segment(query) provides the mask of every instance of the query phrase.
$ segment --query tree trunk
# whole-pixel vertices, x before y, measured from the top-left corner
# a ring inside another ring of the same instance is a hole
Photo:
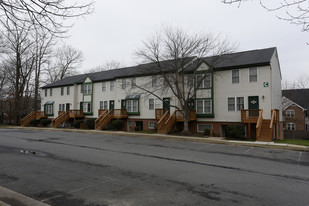
[[[16,58],[16,68],[15,85],[14,102],[15,125],[19,125],[20,121],[20,99],[19,86],[20,80],[21,62],[20,55],[17,51]]]
[[[184,115],[184,130],[183,131],[185,132],[189,132],[189,124],[188,119],[187,115],[188,117],[188,112],[184,112],[183,117]]]

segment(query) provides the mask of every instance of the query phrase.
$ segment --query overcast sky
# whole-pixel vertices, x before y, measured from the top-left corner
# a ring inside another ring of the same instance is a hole
[[[283,79],[293,80],[294,81],[302,74],[309,74],[308,70],[309,60],[309,46],[305,44],[309,41],[309,32],[301,32],[301,28],[276,18],[275,13],[268,12],[259,5],[257,1],[248,1],[240,6],[240,8],[236,5],[225,5],[219,0],[147,0],[97,0],[95,7],[95,13],[90,16],[76,20],[74,26],[69,33],[71,37],[63,41],[82,51],[85,58],[81,72],[103,64],[108,61],[115,60],[126,66],[134,65],[138,63],[134,58],[134,52],[142,46],[142,42],[159,30],[164,25],[180,27],[189,32],[199,32],[208,31],[220,33],[239,45],[237,50],[241,51],[259,49],[273,47],[277,47],[278,51]]]

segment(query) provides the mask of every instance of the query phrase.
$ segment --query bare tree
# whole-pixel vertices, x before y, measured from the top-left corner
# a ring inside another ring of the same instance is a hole
[[[219,35],[215,35],[211,33],[205,34],[189,34],[182,29],[169,27],[163,27],[161,31],[148,40],[144,42],[144,47],[138,50],[136,54],[143,62],[152,63],[151,66],[147,65],[150,73],[158,74],[157,83],[153,86],[153,81],[149,81],[141,85],[135,84],[136,87],[148,94],[150,94],[163,101],[163,93],[169,90],[176,98],[175,104],[169,106],[174,107],[180,111],[184,118],[184,132],[189,132],[188,120],[189,104],[195,96],[198,88],[206,77],[200,78],[195,86],[194,82],[194,74],[196,71],[199,64],[203,61],[205,56],[212,56],[211,61],[208,62],[211,71],[213,65],[219,61],[222,55],[232,52],[235,48],[226,40],[222,40]]]
[[[81,65],[83,61],[83,57],[82,52],[70,46],[66,45],[63,46],[57,50],[53,58],[49,64],[47,70],[48,76],[48,80],[46,81],[50,83],[64,78],[68,76],[74,75],[78,73],[77,70]]]
[[[91,73],[110,70],[121,68],[119,67],[123,66],[120,62],[116,60],[113,60],[105,62],[105,64],[103,64],[94,68],[88,70],[84,73]]]
[[[64,21],[70,18],[82,16],[87,15],[93,12],[93,8],[94,2],[84,3],[86,4],[81,4],[76,1],[54,0],[2,0],[0,3],[0,14],[1,12],[0,20],[2,23],[7,24],[7,22],[14,22],[17,26],[22,28],[25,25],[30,26],[35,25],[39,27],[43,28],[53,34],[61,34],[66,32],[71,25],[65,24]]]
[[[309,88],[309,76],[306,74],[302,74],[300,75],[299,75],[298,79],[295,81],[284,80],[282,85],[282,89],[302,89]]]
[[[259,0],[260,3],[262,7],[269,11],[275,12],[276,11],[284,11],[284,15],[280,14],[277,17],[280,19],[285,20],[293,24],[301,26],[303,31],[309,31],[309,10],[308,3],[309,5],[309,0],[285,0],[277,1],[277,4],[273,6],[270,5],[270,1],[263,0]],[[224,3],[227,4],[231,4],[235,3],[239,5],[240,6],[242,2],[248,1],[246,0],[220,0]]]

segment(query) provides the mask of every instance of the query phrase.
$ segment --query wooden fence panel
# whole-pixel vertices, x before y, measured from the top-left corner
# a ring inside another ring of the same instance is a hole
[[[284,133],[284,139],[298,139],[309,140],[309,131],[289,131],[285,130]]]

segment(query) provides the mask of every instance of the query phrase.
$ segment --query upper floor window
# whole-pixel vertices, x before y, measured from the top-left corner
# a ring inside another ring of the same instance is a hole
[[[287,130],[291,130],[292,131],[296,130],[295,123],[287,123]]]
[[[257,82],[257,68],[255,67],[253,68],[249,68],[249,82]]]
[[[123,90],[126,89],[126,79],[124,77],[122,80],[122,83],[121,87]]]
[[[193,74],[188,74],[187,77],[187,86],[188,88],[192,88],[193,86],[193,81],[194,79]]]
[[[84,88],[82,84],[81,87],[79,88],[81,88],[80,92],[83,93],[83,90]]]
[[[64,94],[64,87],[61,87],[61,96],[65,95]]]
[[[197,74],[196,77],[196,84],[198,88],[211,88],[211,74],[207,73],[208,74]]]
[[[114,87],[115,81],[111,81],[110,84],[110,91],[114,91]]]
[[[67,95],[70,95],[70,86],[67,86]]]
[[[102,92],[105,92],[106,90],[106,82],[102,82]]]
[[[149,110],[154,110],[155,106],[155,100],[153,99],[149,99]]]
[[[84,91],[83,91],[85,95],[89,95],[92,94],[92,85],[90,84],[85,84],[84,87]]]
[[[293,110],[287,110],[286,113],[286,117],[292,118],[295,117],[295,111]]]
[[[133,77],[131,80],[131,88],[134,88],[136,85],[136,77]]]
[[[51,88],[50,88],[50,95],[51,97],[53,93],[53,89]]]
[[[196,103],[196,108],[197,114],[211,114],[212,112],[212,106],[211,101],[210,99],[207,99],[203,100],[197,100]]]
[[[239,83],[239,69],[235,69],[233,70],[232,71],[232,83]]]
[[[45,97],[47,97],[47,89],[45,89]]]
[[[152,87],[156,87],[157,85],[157,76],[153,75],[155,76],[152,76]]]

